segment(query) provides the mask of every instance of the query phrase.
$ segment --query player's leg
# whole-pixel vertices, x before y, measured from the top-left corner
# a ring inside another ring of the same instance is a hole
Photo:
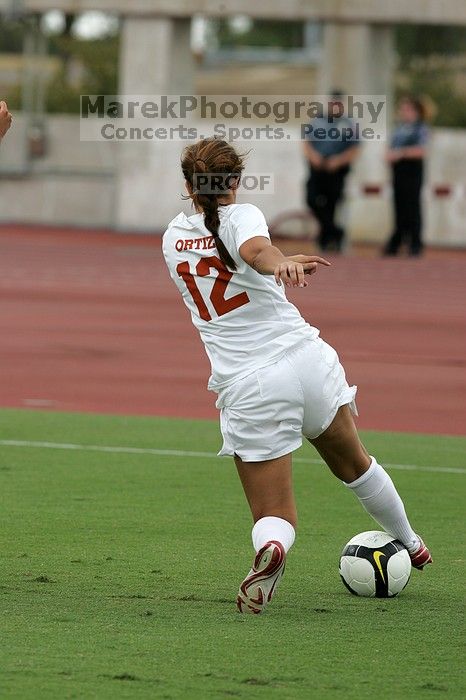
[[[272,596],[284,569],[286,553],[293,543],[295,538],[296,512],[292,482],[292,452],[302,445],[303,394],[299,392],[293,370],[285,357],[277,362],[257,370],[219,394],[217,405],[221,410],[220,419],[223,441],[220,455],[233,455],[253,517],[254,524],[252,538],[256,554],[252,569],[241,585],[238,598],[239,611],[260,613]]]
[[[349,406],[345,405],[340,408],[331,424],[319,437],[310,440],[311,444],[315,447],[335,476],[347,484],[355,481],[368,471],[371,465],[371,458],[359,437]]]
[[[244,462],[236,455],[235,462],[251,511],[254,523],[252,534],[253,544],[256,554],[252,568],[240,587],[237,603],[239,612],[260,613],[271,599],[283,574],[285,566],[286,554],[294,541],[297,516],[292,481],[292,464],[291,453],[282,457],[262,462]]]
[[[345,405],[340,408],[329,428],[317,438],[310,440],[334,474],[352,490],[368,513],[390,534],[400,540],[408,549],[414,567],[421,568],[432,560],[420,537],[412,529],[406,514],[403,502],[398,493],[391,478],[375,458],[370,456],[360,441],[349,406]]]
[[[264,517],[271,516],[284,519],[294,527],[296,527],[297,517],[292,480],[292,457],[290,453],[282,457],[261,462],[245,462],[235,455],[235,462],[252,515],[255,524]]]

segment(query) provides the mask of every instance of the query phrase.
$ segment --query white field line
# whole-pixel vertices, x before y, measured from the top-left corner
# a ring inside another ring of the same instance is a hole
[[[159,456],[169,456],[184,457],[208,459],[217,458],[217,454],[212,452],[191,451],[167,449],[145,448],[117,446],[86,445],[82,444],[15,440],[0,440],[0,446],[10,447],[52,449],[70,451],[86,451],[116,454],[150,455]],[[418,471],[434,473],[466,474],[466,469],[449,467],[441,468],[429,466],[410,464],[385,464],[386,468],[395,470]],[[294,461],[299,463],[318,464],[323,464],[322,459],[295,457]]]

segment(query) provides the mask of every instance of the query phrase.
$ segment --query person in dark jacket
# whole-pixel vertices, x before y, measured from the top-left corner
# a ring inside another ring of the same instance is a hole
[[[309,165],[309,176],[306,186],[306,196],[307,204],[319,223],[320,229],[317,241],[321,251],[333,250],[339,252],[344,247],[345,230],[335,222],[336,207],[343,197],[345,180],[358,153],[359,142],[354,138],[354,123],[344,114],[343,93],[335,89],[329,101],[329,112],[313,120],[307,128],[303,145],[304,155]],[[343,134],[338,138],[332,137],[333,132]],[[323,138],[318,134],[324,134]]]
[[[405,97],[400,102],[398,108],[398,122],[394,130],[386,157],[387,162],[391,165],[392,171],[395,222],[394,231],[385,245],[383,252],[386,256],[396,256],[403,245],[407,245],[409,256],[420,256],[423,250],[421,206],[421,192],[423,180],[424,162],[429,133],[425,121],[425,108],[419,99],[412,97]]]

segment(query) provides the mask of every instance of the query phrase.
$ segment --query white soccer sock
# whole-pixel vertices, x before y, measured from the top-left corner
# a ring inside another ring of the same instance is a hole
[[[390,477],[380,464],[371,456],[371,464],[368,470],[360,477],[354,481],[346,484],[354,492],[365,509],[384,529],[388,533],[402,542],[409,551],[415,551],[419,546],[420,539],[412,529],[407,517],[403,503]]]
[[[266,516],[257,521],[254,526],[252,532],[252,540],[256,553],[268,542],[272,540],[280,542],[287,553],[295,541],[295,529],[288,521],[279,517],[271,516]]]

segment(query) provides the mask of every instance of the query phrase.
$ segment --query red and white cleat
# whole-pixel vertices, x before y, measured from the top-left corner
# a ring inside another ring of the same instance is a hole
[[[251,570],[240,586],[237,602],[238,611],[242,613],[260,614],[272,598],[285,569],[286,555],[283,545],[277,541],[269,541],[259,551],[256,556]]]
[[[417,569],[422,570],[424,566],[433,562],[430,552],[427,548],[421,538],[419,548],[414,552],[409,552],[411,560],[412,566]]]

